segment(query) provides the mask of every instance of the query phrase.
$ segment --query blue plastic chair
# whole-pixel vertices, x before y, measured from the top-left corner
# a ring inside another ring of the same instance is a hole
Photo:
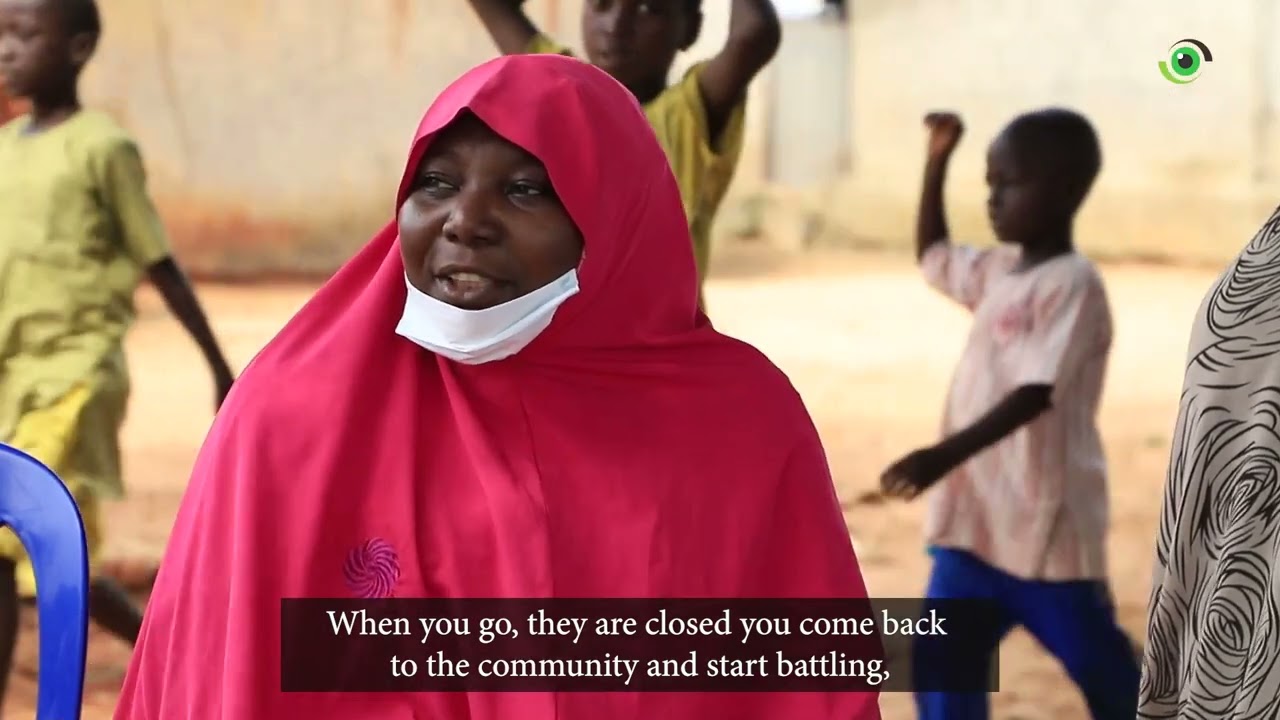
[[[39,678],[36,720],[79,720],[81,716],[88,630],[88,601],[89,581],[87,545],[83,521],[73,497],[58,476],[38,460],[10,446],[0,444],[0,523],[9,527],[18,537],[30,558],[36,580],[39,635]]]

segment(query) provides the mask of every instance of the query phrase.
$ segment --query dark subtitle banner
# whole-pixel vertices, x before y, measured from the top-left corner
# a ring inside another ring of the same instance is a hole
[[[289,599],[282,601],[281,685],[284,692],[552,691],[623,691],[888,692],[922,690],[964,692],[997,690],[998,662],[975,662],[988,653],[999,617],[994,606],[980,600],[684,599],[391,599],[387,600]]]

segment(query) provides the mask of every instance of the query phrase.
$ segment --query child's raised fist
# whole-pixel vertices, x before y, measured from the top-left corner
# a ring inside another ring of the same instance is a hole
[[[933,112],[926,115],[924,122],[929,132],[928,143],[928,153],[930,158],[943,158],[948,157],[958,144],[965,128],[958,114],[950,112]]]

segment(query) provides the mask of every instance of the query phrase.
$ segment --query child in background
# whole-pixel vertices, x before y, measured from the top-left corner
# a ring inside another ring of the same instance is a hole
[[[200,347],[212,369],[217,404],[226,396],[234,379],[193,292],[170,253],[162,225],[146,189],[143,164],[136,143],[106,115],[80,107],[77,78],[94,52],[102,28],[94,0],[0,0],[0,74],[9,92],[30,102],[30,112],[0,127],[0,385],[0,440],[34,455],[58,473],[77,500],[86,527],[92,566],[101,541],[99,499],[123,495],[118,435],[125,413],[130,384],[122,342],[135,317],[133,294],[143,278],[149,278]],[[17,636],[19,595],[30,597],[37,591],[29,563],[16,536],[4,529],[0,534],[0,699],[8,678]],[[92,618],[124,641],[136,642],[142,616],[129,597],[111,581],[94,573],[89,601]]]
[[[1105,458],[1096,419],[1112,337],[1112,319],[1102,279],[1092,263],[1073,249],[1073,220],[1100,170],[1101,154],[1095,131],[1084,117],[1068,110],[1047,109],[1017,116],[994,140],[987,154],[988,212],[1000,245],[987,250],[952,244],[942,202],[947,164],[963,132],[955,114],[930,114],[928,152],[917,230],[917,256],[929,284],[973,312],[974,323],[947,401],[942,442],[909,454],[884,471],[881,481],[884,492],[911,499],[937,483],[925,529],[934,563],[926,594],[930,598],[979,598],[992,601],[1001,616],[977,662],[989,663],[1003,636],[1021,624],[1057,658],[1083,693],[1094,720],[1135,718],[1139,671],[1131,644],[1117,624],[1108,584],[1105,548],[1109,509]],[[920,692],[916,701],[921,720],[975,720],[988,718],[987,693]],[[931,654],[925,641],[916,647],[916,673],[928,675]]]
[[[742,147],[746,96],[749,85],[775,54],[781,39],[780,24],[771,0],[733,0],[728,40],[718,54],[691,67],[677,84],[667,85],[676,54],[691,47],[698,37],[702,24],[701,0],[587,0],[583,6],[582,31],[588,61],[609,73],[632,92],[643,107],[677,179],[691,233],[699,281],[699,304],[710,258],[710,236],[712,223],[736,170]],[[570,51],[539,32],[523,9],[523,0],[469,0],[502,54],[545,53],[572,55]]]

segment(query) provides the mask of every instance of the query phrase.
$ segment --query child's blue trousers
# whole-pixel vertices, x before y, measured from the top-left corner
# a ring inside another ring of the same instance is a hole
[[[1131,720],[1136,717],[1140,670],[1134,649],[1117,622],[1108,586],[1104,581],[1054,582],[1027,581],[1008,574],[965,552],[933,547],[934,563],[926,592],[928,598],[976,598],[993,601],[998,611],[998,621],[989,636],[989,647],[974,649],[983,654],[972,661],[989,665],[1001,641],[1014,626],[1022,626],[1061,662],[1066,672],[1081,691],[1094,720]],[[915,696],[919,720],[989,720],[988,693],[917,692]],[[914,678],[928,676],[930,657],[939,658],[939,654],[928,651],[929,636],[920,636],[912,652]],[[948,662],[956,661],[953,652]]]

